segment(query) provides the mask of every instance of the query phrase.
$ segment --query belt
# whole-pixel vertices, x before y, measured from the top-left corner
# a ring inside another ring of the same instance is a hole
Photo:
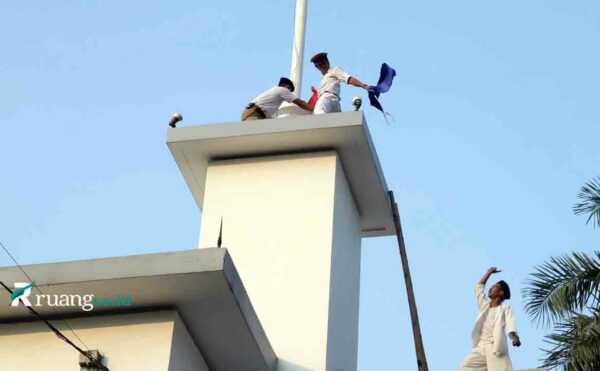
[[[252,102],[248,104],[247,104],[245,108],[246,109],[250,109],[254,108],[254,110],[265,118],[266,118],[266,116],[263,110],[257,105],[253,102]]]

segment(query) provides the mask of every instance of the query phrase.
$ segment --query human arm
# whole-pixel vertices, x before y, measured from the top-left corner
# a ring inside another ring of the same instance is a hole
[[[357,87],[362,88],[368,91],[369,90],[369,86],[368,85],[361,82],[361,81],[354,77],[350,77],[347,82],[350,85],[356,86]]]
[[[282,88],[281,90],[281,94],[282,100],[291,103],[295,104],[300,107],[311,112],[313,112],[314,108],[308,104],[308,103],[303,100],[298,98],[286,88]]]
[[[507,306],[505,312],[505,317],[506,329],[514,347],[519,347],[521,344],[520,338],[517,333],[516,328],[516,322],[511,308]]]
[[[479,308],[481,309],[487,302],[486,296],[484,291],[484,287],[488,280],[491,275],[500,271],[495,267],[490,267],[486,272],[479,282],[477,284],[475,288],[476,299]]]
[[[501,270],[498,270],[497,267],[490,267],[486,272],[479,282],[480,285],[485,285],[492,274],[501,272]]]
[[[312,112],[314,111],[314,107],[313,107],[303,100],[297,98],[292,101],[292,103],[293,103],[304,109],[309,111]]]
[[[332,73],[339,81],[343,81],[350,85],[356,86],[357,87],[362,88],[368,91],[369,90],[369,86],[368,85],[363,83],[358,79],[354,77],[352,77],[344,70],[339,67],[335,67],[332,69]]]

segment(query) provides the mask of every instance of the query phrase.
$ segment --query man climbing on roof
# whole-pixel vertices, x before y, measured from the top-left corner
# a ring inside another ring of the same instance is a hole
[[[241,118],[242,121],[266,119],[267,118],[273,118],[276,114],[278,109],[283,102],[293,103],[308,111],[313,111],[313,107],[304,101],[296,97],[293,93],[295,89],[293,82],[289,79],[281,76],[278,86],[272,88],[264,92],[256,97],[247,105],[242,113]]]
[[[320,52],[312,57],[310,60],[321,73],[322,77],[318,94],[319,97],[314,108],[314,114],[319,114],[337,112],[341,112],[340,99],[340,82],[344,82],[350,85],[362,88],[368,92],[369,86],[356,78],[351,76],[345,71],[339,67],[331,67],[326,52]]]

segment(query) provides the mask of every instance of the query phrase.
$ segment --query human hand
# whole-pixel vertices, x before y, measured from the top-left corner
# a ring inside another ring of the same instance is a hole
[[[490,267],[486,272],[479,282],[479,284],[485,285],[492,274],[501,272],[501,270],[498,270],[497,267]]]
[[[512,345],[515,347],[520,347],[521,345],[521,343],[520,339],[518,335],[514,334],[511,338],[512,342]]]
[[[490,267],[487,271],[486,273],[488,276],[493,274],[501,272],[501,270],[498,270],[497,267]]]

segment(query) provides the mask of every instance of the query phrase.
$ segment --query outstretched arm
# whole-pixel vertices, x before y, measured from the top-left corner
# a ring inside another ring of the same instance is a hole
[[[354,77],[350,77],[348,80],[348,84],[358,87],[362,88],[368,91],[369,90],[369,86],[368,85],[361,82],[361,81]]]
[[[314,108],[308,104],[308,103],[303,100],[296,98],[291,102],[306,110],[313,112],[314,110]]]
[[[501,270],[498,270],[497,267],[490,267],[486,272],[479,282],[479,284],[485,285],[492,274],[501,272]]]

